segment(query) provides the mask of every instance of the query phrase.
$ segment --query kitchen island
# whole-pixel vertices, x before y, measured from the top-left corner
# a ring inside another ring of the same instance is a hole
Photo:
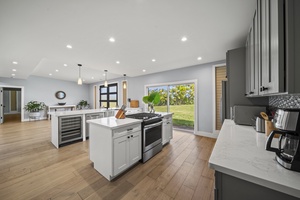
[[[108,180],[110,181],[136,163],[141,159],[141,120],[128,118],[122,119],[117,119],[114,117],[109,117],[105,118],[96,119],[92,120],[88,120],[87,122],[90,126],[90,137],[89,141],[90,143],[89,147],[90,159],[94,164],[94,168]]]
[[[85,141],[88,136],[89,130],[86,125],[86,121],[90,119],[100,118],[114,116],[115,114],[115,110],[109,109],[88,109],[84,110],[63,111],[51,112],[47,113],[51,116],[51,141],[53,145],[57,148],[67,143],[78,140],[82,140]]]
[[[237,125],[231,120],[225,120],[214,148],[209,161],[209,166],[215,170],[215,199],[230,200],[241,199],[245,200],[258,199],[270,199],[275,200],[279,199],[292,200],[300,199],[300,173],[288,170],[284,168],[276,162],[274,152],[265,151],[265,143],[267,138],[264,134],[256,132],[252,127]],[[272,145],[273,147],[277,145],[278,140],[274,138]]]

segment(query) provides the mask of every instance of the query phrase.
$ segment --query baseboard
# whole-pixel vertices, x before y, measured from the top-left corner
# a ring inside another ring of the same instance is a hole
[[[35,121],[46,120],[48,118],[46,117],[42,117],[39,119],[33,120],[29,120],[29,118],[24,119],[23,122],[31,121]]]
[[[211,133],[202,131],[198,131],[194,134],[196,135],[212,138],[217,138],[218,136],[218,134],[216,133]]]

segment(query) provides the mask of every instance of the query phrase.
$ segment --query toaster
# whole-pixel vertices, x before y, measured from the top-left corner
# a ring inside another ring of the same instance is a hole
[[[266,112],[266,106],[248,106],[240,105],[236,105],[234,106],[233,107],[233,119],[236,124],[241,125],[247,125],[251,126],[253,124],[252,122],[252,118],[255,116],[260,116],[260,112]]]

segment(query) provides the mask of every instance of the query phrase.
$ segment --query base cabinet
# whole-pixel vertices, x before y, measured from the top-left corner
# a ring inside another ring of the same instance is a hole
[[[127,169],[130,166],[137,162],[141,159],[141,133],[140,131],[138,132],[130,133],[127,135],[114,139],[114,161],[113,168],[114,166],[113,174],[116,175]]]
[[[173,130],[172,115],[163,117],[162,135],[162,145],[164,145],[169,142],[170,142],[170,141],[173,137]]]
[[[214,192],[215,200],[255,200],[265,200],[269,199],[276,200],[299,200],[299,198],[280,192],[273,190],[269,188],[246,181],[217,171],[215,171],[215,190]]]

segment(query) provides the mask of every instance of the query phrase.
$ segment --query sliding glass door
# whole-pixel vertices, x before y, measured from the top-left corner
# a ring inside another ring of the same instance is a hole
[[[154,92],[158,92],[160,95],[160,103],[154,107],[156,112],[174,112],[173,119],[173,124],[174,128],[189,130],[194,130],[194,103],[195,99],[194,92],[194,84],[192,83],[190,84],[176,84],[159,86],[155,86],[147,87],[148,91],[148,95]]]

